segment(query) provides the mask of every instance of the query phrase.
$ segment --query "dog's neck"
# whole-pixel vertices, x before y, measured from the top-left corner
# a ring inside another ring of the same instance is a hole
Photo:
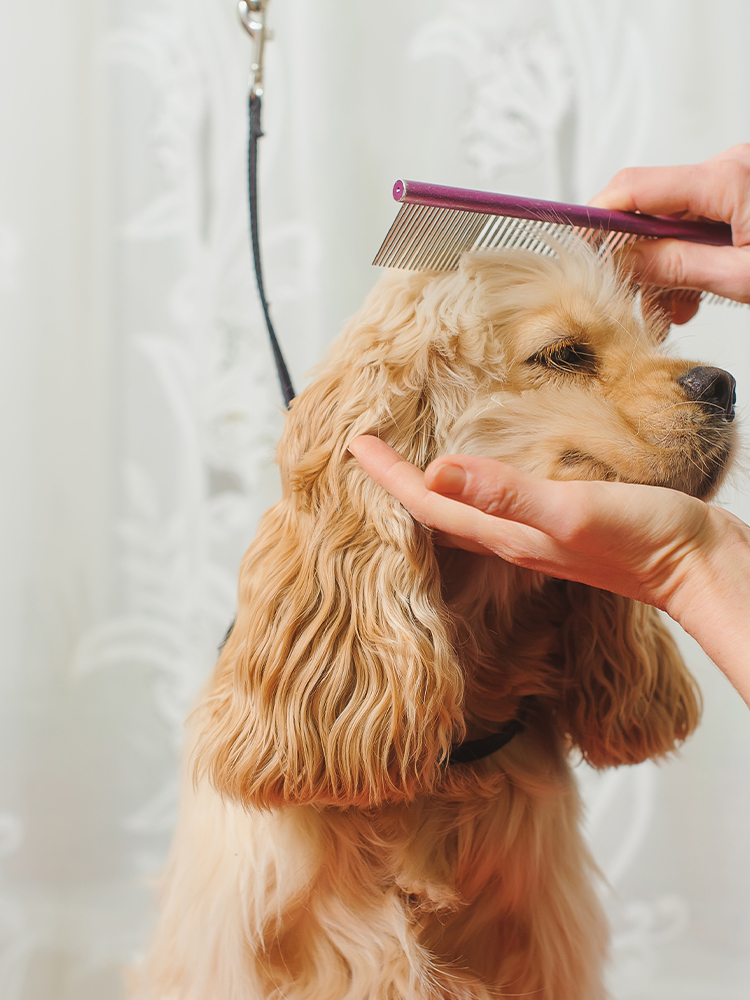
[[[558,584],[540,574],[516,567],[497,558],[455,550],[442,549],[438,556],[443,585],[443,594],[456,626],[458,651],[463,660],[466,679],[465,712],[468,739],[477,739],[497,730],[499,726],[516,716],[522,698],[559,696],[559,625],[564,609]]]

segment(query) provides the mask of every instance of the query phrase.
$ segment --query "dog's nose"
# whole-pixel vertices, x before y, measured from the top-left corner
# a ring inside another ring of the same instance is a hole
[[[734,406],[736,401],[735,380],[733,376],[724,370],[718,368],[706,366],[698,366],[691,369],[676,381],[680,385],[691,400],[704,403],[713,409],[721,411],[727,421],[732,421],[735,415]]]

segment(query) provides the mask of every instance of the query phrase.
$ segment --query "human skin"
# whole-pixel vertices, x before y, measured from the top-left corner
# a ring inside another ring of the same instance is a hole
[[[422,472],[377,438],[362,435],[350,443],[349,450],[374,480],[404,505],[419,522],[436,531],[436,543],[495,555],[523,567],[619,593],[662,609],[694,637],[750,705],[750,527],[729,512],[672,489],[623,483],[545,480],[491,459],[457,455],[440,457]]]
[[[742,302],[750,302],[750,144],[739,144],[699,164],[664,167],[628,168],[617,173],[608,184],[589,204],[596,207],[691,219],[723,221],[732,225],[733,246],[716,247],[676,240],[641,241],[627,251],[627,260],[635,275],[648,283],[667,289],[689,288],[707,291]],[[672,322],[684,323],[695,314],[699,305],[672,300]]]

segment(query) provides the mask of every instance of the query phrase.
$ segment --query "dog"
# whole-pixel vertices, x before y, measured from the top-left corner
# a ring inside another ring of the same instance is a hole
[[[707,500],[716,493],[735,448],[734,379],[720,369],[671,357],[660,347],[669,324],[613,265],[582,246],[544,256],[519,249],[465,254],[454,274],[392,272],[383,277],[304,392],[292,403],[278,451],[284,497],[266,513],[241,566],[238,613],[215,672],[191,718],[180,816],[164,879],[161,915],[136,993],[140,1000],[493,1000],[534,995],[551,1000],[602,1000],[608,929],[596,893],[597,872],[579,828],[582,811],[570,759],[606,768],[668,755],[696,728],[700,695],[656,609],[616,595],[514,567],[499,559],[436,546],[431,535],[365,474],[346,448],[356,434],[377,434],[420,468],[441,454],[461,452],[492,457],[549,478],[617,480],[667,486]]]

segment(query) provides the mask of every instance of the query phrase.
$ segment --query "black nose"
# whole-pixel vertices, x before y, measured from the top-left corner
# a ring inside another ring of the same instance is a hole
[[[734,410],[734,405],[736,401],[735,380],[732,375],[722,369],[705,366],[698,366],[691,369],[676,381],[684,390],[689,399],[707,404],[710,408],[721,412],[727,421],[732,421],[735,415]]]

